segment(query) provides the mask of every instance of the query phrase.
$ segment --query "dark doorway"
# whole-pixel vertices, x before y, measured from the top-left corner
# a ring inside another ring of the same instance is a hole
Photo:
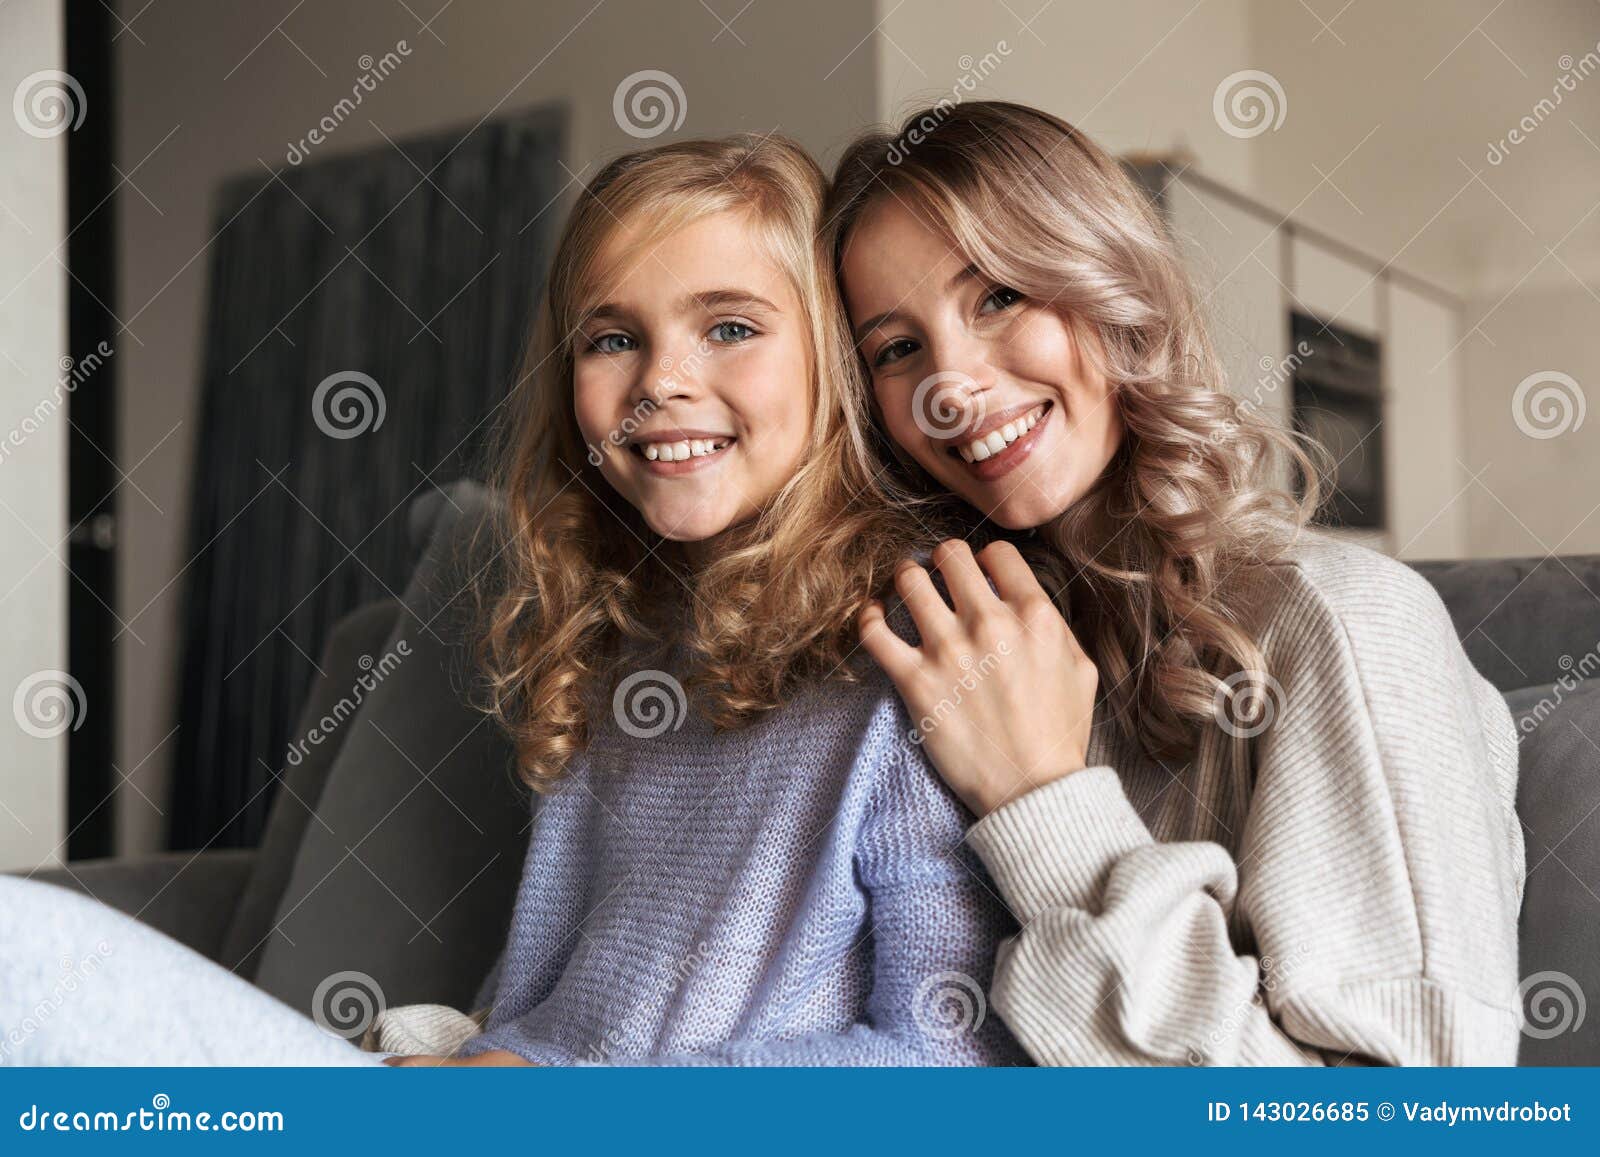
[[[63,378],[73,385],[68,399],[69,435],[68,670],[82,688],[86,708],[80,725],[68,733],[68,860],[108,855],[114,851],[116,678],[113,641],[116,625],[116,397],[116,204],[112,12],[101,0],[65,0],[66,71],[81,85],[86,113],[81,124],[67,135],[67,182],[68,354],[72,363],[62,362]]]

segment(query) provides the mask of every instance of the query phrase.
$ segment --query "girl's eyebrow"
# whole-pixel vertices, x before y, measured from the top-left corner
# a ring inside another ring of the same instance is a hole
[[[716,288],[692,292],[680,299],[678,306],[679,312],[688,312],[697,308],[706,312],[716,312],[720,310],[736,310],[753,308],[773,313],[781,312],[777,306],[765,298],[749,290],[736,288]]]
[[[782,313],[779,307],[764,297],[749,290],[736,288],[716,288],[687,293],[674,305],[675,312],[682,314],[694,312],[744,311],[753,310],[776,314]],[[585,322],[601,317],[623,319],[633,318],[633,312],[618,302],[605,302],[583,313]]]

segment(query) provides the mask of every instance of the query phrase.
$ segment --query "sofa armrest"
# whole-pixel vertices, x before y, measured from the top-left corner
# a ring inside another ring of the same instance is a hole
[[[256,849],[227,849],[201,852],[174,852],[130,857],[81,860],[61,866],[36,870],[29,878],[79,891],[132,916],[215,961],[245,884],[256,864]]]

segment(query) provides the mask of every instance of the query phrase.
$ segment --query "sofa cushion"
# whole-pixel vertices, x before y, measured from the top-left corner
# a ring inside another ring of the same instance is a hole
[[[1520,744],[1518,810],[1524,829],[1528,873],[1520,924],[1520,950],[1525,1028],[1518,1063],[1526,1065],[1600,1065],[1600,1008],[1588,1009],[1589,1000],[1600,995],[1600,683],[1571,679],[1562,684],[1524,688],[1505,696],[1517,724]]]
[[[309,1014],[328,1013],[345,980],[380,991],[382,1004],[441,1003],[467,1010],[503,944],[522,866],[529,809],[528,792],[516,781],[510,744],[490,719],[469,704],[471,596],[465,585],[481,564],[473,533],[486,512],[486,493],[474,483],[458,483],[445,495],[426,498],[422,521],[433,520],[428,546],[403,595],[401,615],[376,660],[384,673],[343,726],[347,733],[297,855],[255,978],[259,986]]]
[[[336,622],[317,666],[322,673],[316,678],[291,738],[280,780],[252,872],[226,924],[216,959],[242,976],[253,980],[299,847],[322,796],[326,782],[345,735],[343,727],[327,725],[346,711],[363,661],[381,654],[401,610],[397,600],[385,599],[362,606]]]
[[[1410,564],[1434,586],[1448,610],[1471,662],[1503,693],[1531,686],[1548,686],[1561,678],[1567,669],[1574,640],[1586,651],[1600,639],[1600,602],[1592,592],[1600,590],[1600,555],[1417,562]]]

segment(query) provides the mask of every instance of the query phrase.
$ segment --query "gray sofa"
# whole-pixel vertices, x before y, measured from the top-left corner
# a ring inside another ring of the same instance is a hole
[[[482,511],[482,490],[469,482],[417,499],[410,514],[419,563],[402,598],[366,605],[339,621],[318,664],[322,670],[295,731],[302,757],[286,766],[260,848],[79,862],[35,876],[87,891],[159,928],[308,1013],[321,981],[351,969],[373,978],[388,1005],[431,1001],[471,1008],[503,941],[527,843],[528,796],[513,775],[510,748],[494,726],[465,704],[465,578],[488,561],[469,533]],[[1416,564],[1442,596],[1477,667],[1505,693],[1524,731],[1519,809],[1525,830],[1529,871],[1522,920],[1522,975],[1528,978],[1529,1029],[1523,1038],[1522,1064],[1600,1064],[1600,1030],[1584,1006],[1600,980],[1600,687],[1551,688],[1600,664],[1600,556]]]

